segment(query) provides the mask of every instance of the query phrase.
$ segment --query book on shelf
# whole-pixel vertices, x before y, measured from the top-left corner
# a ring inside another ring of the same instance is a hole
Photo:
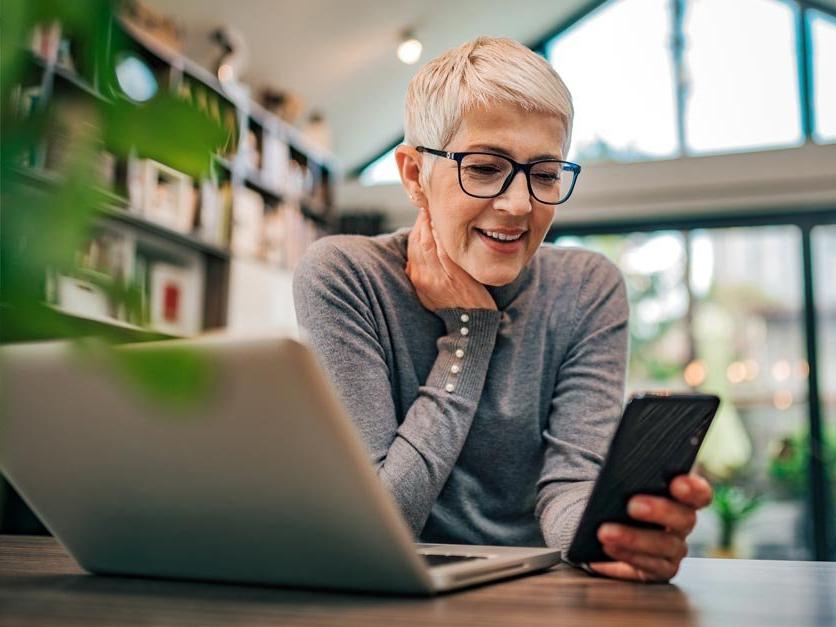
[[[289,146],[274,133],[266,132],[262,142],[263,147],[262,152],[262,177],[265,183],[279,190],[285,190],[287,185],[289,162]]]
[[[259,257],[262,252],[262,241],[263,233],[262,229],[264,212],[264,199],[259,193],[246,187],[238,187],[233,192],[233,218],[231,244],[232,254],[249,257]]]
[[[139,313],[129,301],[130,279],[133,274],[133,244],[129,238],[107,229],[96,229],[83,248],[76,252],[72,270],[57,271],[47,268],[46,301],[65,312],[84,317],[132,322],[138,321]]]
[[[244,164],[248,171],[259,171],[262,161],[259,147],[259,142],[255,132],[248,129],[246,138],[240,149],[240,155],[239,157]]]
[[[200,197],[198,221],[199,225],[198,234],[201,240],[219,247],[226,247],[229,241],[229,217],[231,201],[231,185],[229,181],[219,184],[212,180],[205,179],[200,182]]]

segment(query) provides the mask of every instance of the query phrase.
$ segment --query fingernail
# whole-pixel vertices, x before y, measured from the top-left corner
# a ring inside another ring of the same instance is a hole
[[[628,513],[632,516],[645,516],[649,514],[651,508],[646,502],[639,500],[634,499],[629,502],[628,507]]]
[[[618,538],[620,534],[619,528],[614,525],[610,524],[603,524],[600,529],[600,534],[606,540],[614,540]]]
[[[691,487],[688,483],[684,481],[680,481],[678,484],[678,491],[682,497],[686,497],[690,495],[691,491]]]

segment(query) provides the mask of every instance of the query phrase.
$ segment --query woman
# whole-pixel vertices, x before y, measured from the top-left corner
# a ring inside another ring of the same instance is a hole
[[[366,442],[381,480],[394,496],[417,538],[427,542],[568,547],[621,411],[626,363],[628,306],[623,281],[615,266],[595,252],[541,245],[559,204],[568,198],[580,167],[561,161],[569,148],[573,112],[570,95],[559,76],[546,61],[512,39],[480,37],[429,62],[411,81],[406,98],[405,143],[397,148],[396,157],[403,185],[419,214],[413,227],[377,237],[335,236],[319,240],[307,253],[295,274],[294,291],[298,320]],[[613,563],[590,565],[600,575],[647,581],[670,580],[687,551],[685,539],[695,525],[695,511],[710,502],[711,488],[699,477],[685,476],[673,481],[671,498],[635,496],[628,510],[635,519],[660,523],[665,531],[606,524],[598,534]]]

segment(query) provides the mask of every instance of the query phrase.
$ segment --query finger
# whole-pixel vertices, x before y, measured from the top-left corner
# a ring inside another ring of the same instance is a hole
[[[679,561],[672,561],[655,556],[630,551],[617,547],[609,547],[605,544],[604,551],[619,563],[624,563],[636,571],[637,575],[645,578],[639,580],[660,582],[668,581],[677,574],[679,567]]]
[[[422,247],[424,255],[424,260],[430,272],[437,277],[448,275],[446,269],[442,264],[439,258],[439,251],[440,247],[435,236],[429,220],[429,215],[425,208],[425,216],[422,225]]]
[[[647,581],[649,578],[648,574],[640,571],[630,564],[623,562],[617,561],[615,562],[598,562],[589,564],[589,569],[596,573],[607,577],[629,581]]]
[[[448,276],[454,277],[460,272],[464,272],[447,254],[435,229],[431,225],[431,233],[436,244],[436,253],[440,264]]]
[[[676,533],[682,537],[686,536],[693,530],[697,519],[695,509],[689,505],[686,505],[665,497],[659,497],[644,495],[632,497],[628,504],[628,515],[637,520],[656,523]]]
[[[682,475],[675,478],[671,483],[670,489],[672,496],[682,503],[686,504],[698,509],[708,506],[711,502],[713,497],[713,492],[711,486],[708,481],[696,474]]]
[[[606,523],[599,528],[598,537],[602,544],[616,546],[628,551],[678,561],[687,555],[687,545],[681,537],[673,533],[661,530],[641,529],[613,523]]]
[[[421,212],[420,208],[414,224],[408,235],[407,242],[407,256],[408,260],[414,257],[419,243]]]
[[[430,264],[426,249],[426,216],[425,209],[421,208],[414,227],[410,235],[414,236],[408,251],[413,272],[420,273],[428,268]]]
[[[420,238],[422,247],[426,253],[430,253],[435,252],[436,244],[432,234],[427,210],[422,207],[422,217],[420,225]]]

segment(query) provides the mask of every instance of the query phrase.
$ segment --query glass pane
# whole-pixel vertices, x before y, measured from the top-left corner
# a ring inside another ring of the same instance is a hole
[[[627,392],[652,389],[702,390],[719,394],[724,402],[698,458],[702,470],[720,490],[719,503],[700,513],[698,526],[689,540],[692,555],[733,555],[767,559],[809,559],[812,533],[807,512],[808,479],[803,461],[808,410],[802,303],[800,234],[795,227],[756,227],[744,228],[657,232],[561,239],[558,244],[583,245],[608,255],[625,274],[631,306],[631,348]],[[735,515],[735,509],[754,497],[759,501],[749,516]],[[728,504],[726,519],[721,519],[719,505]]]
[[[814,282],[817,311],[818,349],[819,370],[818,375],[823,423],[824,456],[830,492],[829,540],[830,554],[829,559],[836,560],[836,283],[832,278],[833,269],[836,268],[836,224],[814,228],[812,235],[814,262]]]
[[[362,185],[368,186],[397,183],[400,182],[400,178],[395,158],[395,147],[388,152],[380,157],[364,169],[359,176],[359,180]]]
[[[812,46],[813,70],[814,116],[815,124],[814,137],[817,142],[833,142],[836,138],[836,17],[831,16],[811,9],[808,13]]]
[[[691,0],[687,5],[685,20],[686,53],[685,61],[689,79],[689,89],[686,111],[686,141],[688,152],[707,153],[793,145],[802,143],[798,86],[795,29],[795,6],[774,0]]]
[[[670,1],[666,0],[618,0],[606,4],[547,45],[546,56],[564,80],[572,94],[576,114],[569,160],[587,163],[594,161],[632,161],[676,156],[677,152],[674,75],[669,46],[671,39]]]

